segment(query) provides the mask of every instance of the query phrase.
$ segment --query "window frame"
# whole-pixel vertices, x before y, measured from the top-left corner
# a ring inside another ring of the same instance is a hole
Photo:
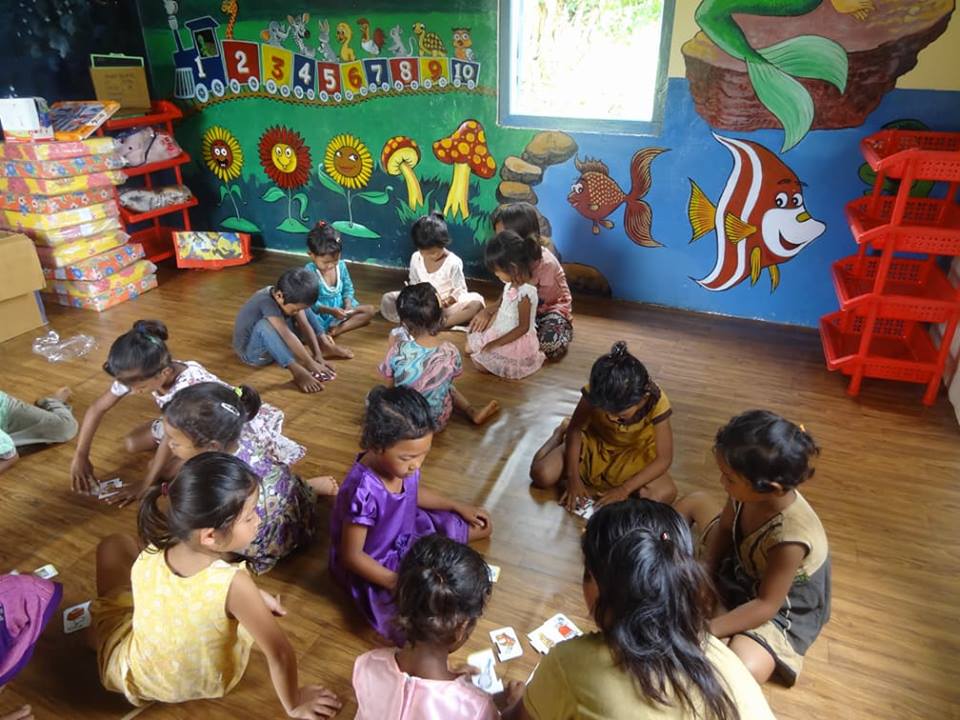
[[[538,115],[514,114],[510,112],[510,99],[516,83],[513,68],[517,46],[514,41],[513,24],[513,8],[515,3],[521,3],[528,0],[498,0],[498,84],[498,125],[505,127],[573,132],[656,136],[661,134],[667,94],[668,74],[676,0],[663,0],[663,11],[658,62],[653,102],[653,116],[649,121],[590,118],[575,118],[553,115]]]

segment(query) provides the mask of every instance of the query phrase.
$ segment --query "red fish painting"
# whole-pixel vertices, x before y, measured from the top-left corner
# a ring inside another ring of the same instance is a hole
[[[793,258],[825,231],[826,225],[813,218],[804,207],[803,184],[789,167],[771,151],[755,142],[722,137],[715,134],[715,139],[731,152],[735,166],[715,207],[692,178],[688,213],[693,233],[692,242],[712,231],[716,231],[717,255],[715,267],[707,276],[697,281],[705,289],[713,291],[728,290],[749,277],[752,285],[756,284],[763,269],[769,272],[772,293],[778,287],[780,280],[779,265]]]
[[[575,167],[582,174],[572,186],[567,199],[576,211],[592,222],[592,234],[599,234],[601,226],[611,230],[615,223],[606,218],[625,202],[624,221],[624,231],[633,242],[644,247],[660,247],[661,243],[654,240],[651,235],[652,211],[649,205],[641,199],[649,192],[652,180],[650,167],[654,159],[667,149],[650,147],[639,150],[633,156],[630,163],[631,187],[629,194],[625,194],[617,182],[610,177],[608,167],[602,161],[587,157],[583,162],[575,158]]]

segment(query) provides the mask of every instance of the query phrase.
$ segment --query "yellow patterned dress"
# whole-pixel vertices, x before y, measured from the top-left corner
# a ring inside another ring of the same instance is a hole
[[[197,699],[222,697],[239,682],[247,666],[253,639],[237,622],[225,613],[227,594],[236,572],[246,572],[242,565],[230,564],[219,560],[192,577],[179,577],[168,567],[164,553],[147,550],[140,553],[131,571],[132,589],[95,600],[92,612],[97,639],[100,679],[107,690],[123,693],[131,704],[140,706],[150,701],[173,703]]]
[[[640,472],[656,458],[655,426],[671,417],[672,411],[667,395],[658,387],[654,386],[652,394],[645,408],[640,411],[633,422],[622,424],[612,421],[604,411],[594,407],[582,431],[582,443],[579,466],[580,476],[585,485],[597,491],[604,491],[620,486],[632,476]],[[584,386],[582,394],[587,395],[590,388]]]

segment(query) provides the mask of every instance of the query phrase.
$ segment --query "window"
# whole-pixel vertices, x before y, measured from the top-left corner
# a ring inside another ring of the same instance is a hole
[[[499,118],[501,125],[582,131],[651,134],[659,133],[665,94],[674,0],[500,0],[500,89]]]

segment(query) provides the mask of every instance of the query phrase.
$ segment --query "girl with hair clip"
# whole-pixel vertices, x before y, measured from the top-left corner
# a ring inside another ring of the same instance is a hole
[[[535,324],[537,301],[536,289],[532,284],[532,261],[528,245],[535,241],[508,230],[499,233],[485,245],[484,253],[486,265],[504,284],[504,290],[494,320],[482,331],[471,331],[467,337],[467,349],[477,369],[510,379],[521,379],[534,373],[542,367],[545,357],[539,346]]]
[[[174,480],[150,487],[139,509],[138,528],[143,551],[134,538],[117,534],[102,540],[97,551],[97,599],[91,607],[100,678],[106,690],[122,693],[133,705],[142,706],[150,702],[179,703],[191,700],[222,697],[238,684],[247,666],[252,644],[256,643],[265,655],[276,692],[288,718],[325,718],[335,716],[341,705],[333,693],[319,686],[299,684],[296,654],[274,617],[287,614],[279,599],[259,590],[243,565],[226,561],[251,543],[260,523],[256,510],[258,480],[241,460],[225,453],[209,452],[197,456],[186,462]]]
[[[463,646],[471,636],[490,596],[492,587],[486,563],[478,553],[469,547],[438,535],[430,535],[417,540],[400,563],[395,594],[396,612],[394,623],[406,637],[407,643],[402,649],[380,648],[359,656],[354,664],[353,683],[358,703],[357,720],[421,720],[427,718],[442,718],[446,720],[496,720],[501,717],[498,707],[515,703],[523,693],[523,683],[513,680],[504,691],[493,696],[474,686],[467,675],[449,671],[449,656]]]
[[[831,567],[827,537],[818,516],[797,488],[814,475],[813,460],[821,451],[805,428],[767,410],[750,410],[735,417],[717,432],[714,453],[728,499],[718,516],[719,505],[705,493],[695,493],[678,501],[676,508],[701,530],[700,555],[718,590],[725,610],[711,620],[711,631],[718,637],[729,638],[730,646],[760,683],[766,682],[775,672],[788,687],[794,685],[802,668],[804,655],[830,617]]]
[[[632,499],[601,508],[588,522],[582,541],[584,563],[583,600],[600,631],[557,644],[540,663],[520,702],[503,716],[512,720],[573,720],[577,718],[616,718],[620,720],[773,720],[773,716],[758,684],[730,649],[707,630],[713,597],[705,574],[693,556],[692,540],[685,522],[670,506],[645,499]]]
[[[260,479],[259,492],[256,510],[261,520],[259,531],[251,544],[240,553],[255,573],[261,574],[271,570],[278,561],[298,548],[305,546],[313,537],[318,523],[317,495],[336,495],[338,485],[331,476],[321,476],[302,480],[276,455],[270,437],[251,425],[250,420],[257,416],[261,403],[257,391],[246,385],[232,389],[219,383],[201,383],[180,391],[163,409],[164,437],[172,453],[183,462],[204,452],[221,451],[234,455],[246,463]]]
[[[672,410],[666,394],[650,377],[644,365],[629,352],[625,342],[619,341],[593,364],[588,385],[583,388],[581,397],[571,418],[563,421],[535,455],[530,470],[533,485],[540,488],[562,487],[561,503],[571,511],[599,492],[597,507],[636,495],[670,503],[676,497],[676,488],[668,472],[673,456],[673,438],[670,420]]]
[[[333,576],[351,595],[362,614],[379,634],[401,647],[404,643],[404,633],[392,623],[396,608],[393,599],[399,563],[417,538],[438,533],[462,543],[490,537],[492,524],[486,511],[478,507],[449,499],[423,486],[420,481],[420,468],[430,450],[436,426],[426,400],[413,388],[377,386],[368,393],[360,445],[362,450],[339,490],[330,521],[331,538],[329,568]]]
[[[166,344],[169,335],[166,326],[159,320],[137,320],[132,329],[113,341],[103,370],[114,379],[110,387],[87,410],[83,419],[71,468],[73,491],[86,493],[96,489],[98,484],[89,456],[94,437],[104,416],[126,396],[150,392],[161,409],[182,389],[203,382],[224,383],[198,362],[174,360]],[[125,486],[110,502],[125,505],[138,498],[146,489],[160,478],[169,479],[175,475],[180,465],[163,440],[163,423],[160,417],[134,428],[125,436],[124,445],[127,452],[134,453],[156,449],[144,480]],[[305,448],[282,435],[283,412],[265,402],[251,422],[254,432],[270,444],[273,455],[287,464],[293,465],[305,456]]]
[[[498,206],[491,216],[491,223],[496,234],[511,229],[523,238],[533,240],[525,245],[530,255],[532,276],[530,281],[536,288],[538,298],[535,323],[541,350],[548,360],[555,361],[564,357],[573,338],[572,315],[572,298],[564,270],[556,256],[542,243],[539,213],[533,205],[524,202]],[[493,320],[499,307],[499,302],[482,309],[471,321],[470,331],[484,331]]]

